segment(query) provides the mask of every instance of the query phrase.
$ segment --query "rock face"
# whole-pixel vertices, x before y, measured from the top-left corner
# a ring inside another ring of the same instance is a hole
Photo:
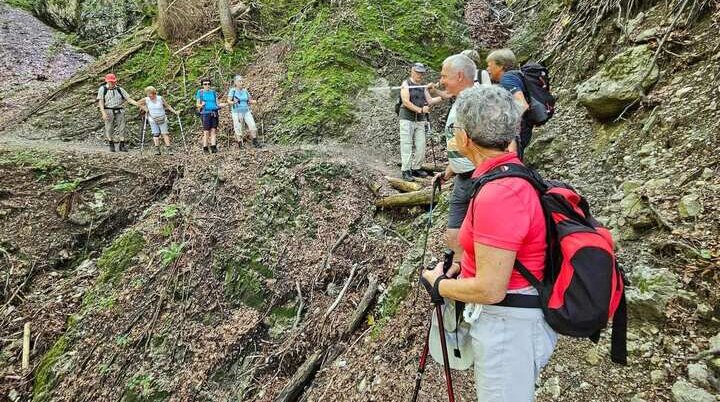
[[[36,14],[47,23],[63,31],[77,34],[82,39],[95,43],[107,40],[110,43],[114,43],[113,38],[118,37],[142,19],[143,10],[149,3],[142,0],[119,0],[110,2],[101,0],[37,0],[35,7]]]
[[[709,393],[703,389],[694,386],[683,379],[679,379],[672,387],[673,400],[676,402],[716,402],[716,399]]]
[[[656,65],[652,67],[651,71],[645,78],[646,71],[652,60],[654,52],[646,45],[641,45],[627,50],[611,58],[596,75],[576,87],[577,96],[580,103],[586,107],[591,115],[601,120],[606,120],[616,117],[629,105],[640,98],[639,87],[646,91],[656,83],[659,77],[659,71]]]
[[[629,313],[632,319],[654,322],[663,320],[665,316],[665,308],[669,300],[676,295],[677,291],[678,281],[677,277],[672,273],[663,269],[655,269],[645,266],[636,266],[627,274],[632,285],[626,289],[626,294],[628,305]]]
[[[38,0],[35,5],[35,10],[38,16],[47,22],[61,30],[69,32],[75,31],[79,26],[81,10],[81,0]]]

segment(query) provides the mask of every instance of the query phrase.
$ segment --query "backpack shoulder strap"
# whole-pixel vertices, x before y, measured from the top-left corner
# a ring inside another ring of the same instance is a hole
[[[127,100],[126,99],[123,93],[124,91],[121,87],[117,86],[116,85],[116,89],[120,95],[123,100]]]
[[[516,177],[521,178],[529,182],[537,190],[543,194],[549,188],[537,172],[523,165],[512,163],[499,166],[477,179],[474,183],[473,197],[475,197],[480,190],[485,184],[498,179],[510,177]]]

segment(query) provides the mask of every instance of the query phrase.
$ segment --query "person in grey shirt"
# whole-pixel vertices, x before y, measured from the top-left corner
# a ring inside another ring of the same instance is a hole
[[[125,140],[126,123],[124,103],[126,102],[139,107],[139,104],[122,88],[117,85],[117,79],[114,73],[105,74],[105,83],[99,87],[97,95],[98,105],[102,118],[105,123],[105,136],[109,143],[109,148],[111,152],[115,152],[115,142],[119,143],[118,150],[122,152],[128,152]],[[113,137],[115,129],[117,127],[117,136]]]

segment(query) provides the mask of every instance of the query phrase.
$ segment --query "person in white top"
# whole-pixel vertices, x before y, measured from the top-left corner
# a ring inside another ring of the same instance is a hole
[[[165,108],[176,115],[179,113],[169,105],[162,97],[157,94],[157,90],[152,86],[148,86],[145,90],[146,97],[142,99],[138,102],[140,106],[147,114],[147,119],[150,125],[154,144],[156,150],[155,155],[161,155],[160,146],[160,136],[163,135],[164,144],[169,154],[172,154],[170,147],[170,138],[167,118]]]

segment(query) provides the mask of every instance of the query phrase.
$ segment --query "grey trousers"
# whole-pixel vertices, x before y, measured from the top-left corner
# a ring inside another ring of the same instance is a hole
[[[419,170],[425,159],[426,140],[425,135],[425,121],[413,121],[400,119],[400,146],[402,171],[412,170]]]
[[[105,122],[105,136],[108,141],[125,141],[126,122],[124,110],[117,111],[111,110],[106,109],[105,112],[108,118]],[[117,136],[113,140],[113,132],[117,126]]]
[[[474,356],[474,369],[477,400],[484,402],[534,402],[535,383],[540,371],[547,363],[557,342],[557,333],[546,323],[541,309],[519,308],[483,305],[478,318],[470,324]]]

